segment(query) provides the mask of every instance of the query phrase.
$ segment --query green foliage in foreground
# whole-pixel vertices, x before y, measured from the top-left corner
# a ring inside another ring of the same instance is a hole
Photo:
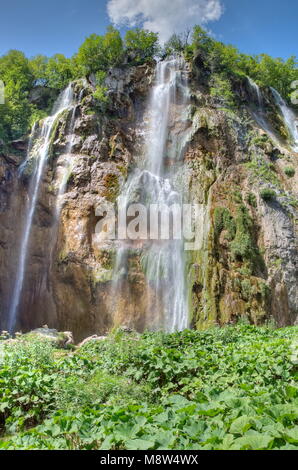
[[[1,370],[0,422],[1,428],[0,448],[5,449],[263,449],[298,449],[297,327],[277,330],[240,325],[221,329],[212,329],[205,332],[187,331],[175,334],[150,333],[141,335],[116,332],[103,342],[92,341],[74,352],[58,352],[47,342],[26,337],[11,345],[1,341],[0,352]]]

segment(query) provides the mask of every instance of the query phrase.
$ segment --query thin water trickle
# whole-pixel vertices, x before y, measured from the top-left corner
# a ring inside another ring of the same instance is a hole
[[[62,199],[67,187],[68,180],[74,166],[74,160],[71,154],[75,143],[75,136],[74,132],[76,120],[77,105],[81,103],[84,91],[83,87],[79,95],[77,103],[72,98],[72,105],[73,107],[70,120],[68,131],[70,139],[66,147],[66,150],[63,155],[63,163],[62,161],[63,168],[61,174],[58,178],[58,188],[56,208],[56,221],[58,221],[62,207]]]
[[[149,118],[145,134],[144,157],[142,168],[137,168],[130,177],[118,201],[122,209],[126,209],[129,205],[137,201],[145,205],[158,204],[170,207],[174,204],[182,205],[183,198],[181,188],[174,187],[174,181],[183,156],[183,132],[175,132],[175,126],[181,126],[181,116],[189,106],[189,92],[185,62],[181,59],[176,58],[157,63],[156,77],[147,111]],[[186,296],[184,247],[183,240],[151,240],[149,244],[143,248],[142,259],[142,265],[147,280],[148,298],[154,292],[153,298],[158,300],[163,309],[161,327],[166,331],[171,332],[188,328],[188,309]],[[115,265],[113,293],[121,293],[121,283],[128,269],[129,248],[123,243],[119,250]],[[154,309],[153,302],[148,301],[148,309]],[[152,318],[152,312],[148,312],[148,318]]]
[[[272,93],[276,103],[280,110],[283,116],[286,125],[288,129],[293,142],[293,150],[298,153],[298,119],[294,112],[290,108],[285,101],[277,91],[273,88],[271,88]]]
[[[75,137],[73,133],[75,124],[75,117],[77,106],[74,104],[71,116],[69,127],[70,139],[66,147],[65,155],[64,153],[63,158],[62,166],[63,166],[61,173],[58,178],[58,187],[56,209],[56,220],[60,219],[59,218],[62,206],[62,198],[65,193],[67,185],[68,180],[73,168],[73,159],[71,155],[74,143],[74,139]]]
[[[253,115],[255,119],[258,124],[270,137],[275,144],[282,147],[283,143],[272,126],[269,122],[266,113],[265,102],[260,87],[249,77],[247,77],[252,93],[257,99],[258,106],[256,111],[253,111]]]
[[[263,97],[259,86],[249,77],[247,77],[248,80],[251,88],[257,99],[259,109],[262,113],[263,109]]]
[[[256,121],[259,125],[273,140],[277,142],[277,138],[273,131],[273,130],[268,121],[266,114],[263,96],[260,87],[249,77],[247,77],[252,94],[255,96],[257,104],[258,104],[257,110],[253,112],[254,117]]]
[[[37,122],[35,122],[32,128],[27,147],[27,157],[23,163],[20,166],[18,170],[18,176],[20,176],[22,175],[24,170],[26,167],[28,160],[30,157],[33,147],[34,140],[37,127]]]
[[[31,232],[32,228],[33,220],[38,200],[39,192],[45,165],[48,157],[50,146],[52,131],[57,118],[62,112],[70,107],[73,101],[73,92],[71,83],[61,94],[54,106],[53,113],[50,117],[46,118],[43,122],[40,134],[38,137],[42,142],[39,148],[35,174],[33,175],[32,188],[22,236],[15,280],[8,317],[8,324],[7,328],[10,333],[14,332],[17,320],[18,311],[24,282],[25,271]],[[28,149],[28,158],[30,158],[30,154],[34,143],[30,141]],[[35,131],[31,133],[34,139]]]

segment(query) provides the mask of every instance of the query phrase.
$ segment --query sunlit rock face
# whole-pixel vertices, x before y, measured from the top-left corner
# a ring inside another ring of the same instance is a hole
[[[27,248],[23,282],[15,328],[25,331],[45,325],[60,331],[73,331],[76,341],[93,334],[105,334],[111,327],[123,324],[141,331],[148,329],[172,331],[189,327],[203,328],[237,321],[241,317],[259,325],[273,316],[279,325],[295,324],[298,310],[297,238],[297,159],[281,113],[270,90],[257,90],[245,77],[232,83],[236,105],[230,109],[210,95],[208,76],[198,61],[191,65],[178,58],[159,64],[111,70],[107,79],[109,102],[101,106],[94,102],[92,84],[83,81],[72,84],[73,101],[58,117],[51,135],[48,157],[42,175]],[[96,207],[117,201],[120,196],[130,202],[148,204],[157,200],[197,204],[199,208],[197,215],[199,244],[194,251],[185,252],[179,243],[144,240],[108,240],[95,231],[101,217],[96,214]],[[29,157],[25,144],[10,154],[2,153],[0,164],[0,293],[1,327],[6,329],[19,263],[19,253],[30,202],[30,185],[36,171],[37,161]],[[289,164],[296,169],[295,177],[287,178],[284,171]],[[263,199],[264,189],[271,189],[276,195],[270,200]]]
[[[24,215],[26,204],[26,196],[27,198],[26,187],[18,182],[17,169],[25,154],[20,154],[18,157],[12,154],[11,155],[1,154],[0,161],[0,224],[1,228],[0,243],[0,298],[1,320],[1,325],[5,327],[6,315],[10,306],[10,297],[9,293],[12,286],[12,279],[16,254],[21,238],[22,225],[24,221]]]

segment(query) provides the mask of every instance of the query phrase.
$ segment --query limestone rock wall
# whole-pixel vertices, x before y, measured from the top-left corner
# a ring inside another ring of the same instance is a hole
[[[233,83],[236,107],[228,110],[209,95],[208,78],[194,62],[190,82],[192,98],[189,110],[189,131],[185,147],[183,168],[187,176],[185,185],[190,201],[202,205],[202,221],[201,248],[188,256],[188,279],[190,312],[192,325],[199,328],[236,321],[242,316],[259,325],[273,316],[279,325],[295,324],[298,312],[297,201],[298,156],[292,153],[282,138],[280,144],[267,136],[254,119],[255,106],[245,79]],[[115,324],[124,323],[141,330],[156,320],[148,314],[149,293],[141,263],[141,247],[132,248],[129,260],[130,269],[122,285],[123,293],[116,318],[112,315],[115,299],[112,280],[117,244],[94,244],[95,227],[99,219],[95,213],[96,206],[104,201],[115,202],[136,158],[140,158],[143,143],[142,124],[152,81],[154,77],[154,65],[111,71],[108,77],[109,102],[100,108],[92,96],[92,84],[77,83],[75,93],[80,97],[72,136],[69,131],[69,115],[62,116],[57,125],[35,215],[18,324],[18,329],[29,330],[44,324],[62,331],[73,331],[76,341],[95,333],[104,333]],[[25,156],[24,149],[12,155],[2,154],[0,160],[0,315],[2,328],[8,311],[27,198],[30,170],[18,179],[18,168]],[[72,138],[72,167],[63,199],[59,225],[55,221],[58,176],[65,163],[65,151]],[[275,190],[275,197],[267,202],[261,195],[264,188]],[[280,124],[277,111],[268,94],[268,109]],[[283,170],[289,164],[296,169],[295,177],[287,178]],[[158,298],[154,306],[158,315]]]

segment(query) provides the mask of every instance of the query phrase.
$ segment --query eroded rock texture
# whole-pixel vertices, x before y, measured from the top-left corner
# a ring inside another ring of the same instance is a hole
[[[279,325],[295,324],[298,311],[297,200],[298,156],[291,151],[285,141],[285,130],[269,91],[263,90],[269,126],[279,138],[279,143],[266,134],[257,121],[258,107],[246,78],[234,81],[235,107],[228,108],[210,95],[208,77],[195,62],[189,73],[192,104],[185,110],[186,116],[182,120],[187,128],[184,156],[185,191],[189,201],[201,205],[201,248],[188,254],[187,273],[191,325],[200,328],[237,321],[242,315],[257,325],[273,316]],[[129,270],[122,284],[121,303],[116,315],[112,315],[115,298],[112,280],[117,244],[94,243],[95,228],[100,218],[95,215],[95,208],[104,201],[115,202],[136,159],[141,158],[146,105],[154,75],[154,64],[111,71],[107,81],[110,102],[103,108],[97,106],[92,95],[92,84],[76,83],[75,89],[78,105],[76,109],[74,131],[70,134],[70,117],[67,113],[59,118],[52,141],[51,153],[43,180],[27,258],[26,273],[18,319],[18,329],[27,330],[46,324],[50,327],[74,332],[76,341],[93,334],[103,334],[115,324],[126,324],[141,330],[153,323],[158,315],[158,298],[155,303],[155,312],[147,313],[150,295],[141,261],[142,246],[131,247],[129,261]],[[5,328],[5,320],[10,303],[30,180],[30,166],[18,177],[18,169],[26,154],[19,142],[12,155],[2,151],[0,163],[0,292],[1,326]],[[59,224],[56,224],[57,182],[65,164],[65,153],[71,139],[71,166],[62,203]],[[288,178],[283,170],[290,165],[296,169],[295,177]],[[274,190],[276,196],[264,200],[264,189]],[[177,127],[177,135],[185,130],[180,123]]]

